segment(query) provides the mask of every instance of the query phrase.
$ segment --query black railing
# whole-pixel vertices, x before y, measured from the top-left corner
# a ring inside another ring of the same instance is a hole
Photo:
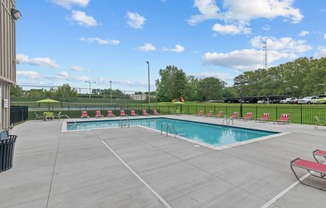
[[[28,120],[28,106],[10,106],[10,124],[13,124],[20,123],[20,122]]]
[[[162,114],[174,114],[179,111],[181,114],[196,115],[201,109],[205,115],[212,110],[215,116],[219,111],[223,111],[223,116],[231,116],[235,112],[240,112],[240,105],[228,104],[213,105],[201,104],[186,104],[182,105],[174,104],[165,105],[155,104],[147,105],[149,104],[119,104],[111,105],[95,104],[91,105],[83,104],[77,106],[66,104],[61,107],[55,107],[50,110],[56,113],[60,112],[63,114],[67,115],[72,118],[77,118],[81,116],[81,111],[86,110],[90,117],[95,117],[95,111],[100,110],[102,115],[107,116],[107,111],[111,110],[115,116],[119,116],[122,108],[128,115],[132,109],[138,114],[142,116],[142,110],[147,110],[148,113],[153,114],[153,110],[158,110]],[[252,112],[252,119],[260,118],[265,113],[269,113],[270,117],[270,120],[278,120],[282,114],[290,114],[290,123],[307,124],[315,124],[314,116],[319,116],[321,119],[326,120],[326,105],[275,105],[271,104],[269,105],[261,104],[263,105],[245,104],[243,107],[243,116],[248,112]],[[29,108],[30,112],[29,113],[30,118],[34,118],[34,112],[39,112],[48,111],[48,108]]]

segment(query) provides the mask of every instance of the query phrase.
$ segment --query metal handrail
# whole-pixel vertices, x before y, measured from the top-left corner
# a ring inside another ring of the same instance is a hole
[[[125,119],[124,120],[121,116],[120,119],[120,127],[123,128],[123,120],[124,122],[126,119],[127,122],[128,129],[130,126],[130,121],[129,117],[125,117],[127,118]]]
[[[173,129],[175,136],[176,138],[177,132],[174,126],[172,125],[174,124],[162,123],[161,126],[161,134],[162,136],[163,128],[165,125],[166,127],[166,135],[167,137],[169,132],[172,133],[173,133],[171,129]]]

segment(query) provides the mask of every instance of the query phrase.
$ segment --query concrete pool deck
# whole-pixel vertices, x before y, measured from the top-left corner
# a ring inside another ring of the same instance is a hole
[[[18,135],[16,143],[13,169],[0,173],[0,208],[51,207],[134,207],[138,208],[170,207],[177,208],[194,207],[203,208],[207,207],[290,208],[319,207],[326,202],[326,192],[297,183],[289,165],[290,161],[298,157],[313,160],[312,151],[316,149],[326,149],[326,127],[320,127],[315,131],[313,126],[292,124],[288,125],[275,125],[271,123],[256,123],[252,121],[235,121],[235,126],[281,132],[284,133],[272,138],[229,148],[218,150],[196,145],[187,141],[169,136],[161,135],[156,131],[140,127],[105,129],[98,129],[86,131],[61,132],[63,121],[42,121],[38,120],[26,122],[15,127],[11,134]],[[170,115],[166,117],[183,119],[221,124],[223,119],[218,119],[185,115],[177,116]],[[316,184],[326,189],[326,181],[315,178],[309,177],[305,181]],[[304,176],[307,172],[299,170],[299,177]]]

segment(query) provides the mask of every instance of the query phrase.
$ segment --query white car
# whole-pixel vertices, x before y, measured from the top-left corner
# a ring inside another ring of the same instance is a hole
[[[309,97],[305,97],[303,98],[298,100],[298,104],[311,104],[315,103],[315,100],[319,98],[316,96],[307,96]]]

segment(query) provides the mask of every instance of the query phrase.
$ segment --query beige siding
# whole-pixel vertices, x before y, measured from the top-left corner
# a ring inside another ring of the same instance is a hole
[[[11,9],[15,8],[16,0],[1,0],[0,9],[0,83],[1,89],[0,94],[1,92],[0,113],[0,129],[6,129],[9,127],[10,117],[10,85],[16,83],[16,33],[15,26],[16,28],[15,22],[11,15]],[[9,104],[8,108],[4,108],[4,100],[8,100]]]

